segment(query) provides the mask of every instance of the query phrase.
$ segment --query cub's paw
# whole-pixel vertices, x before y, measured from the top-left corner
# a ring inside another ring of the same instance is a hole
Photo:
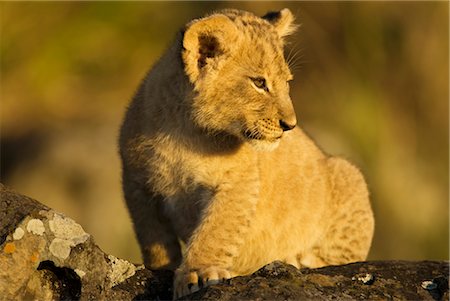
[[[205,287],[216,284],[222,281],[229,279],[233,277],[229,270],[217,267],[212,266],[214,267],[209,267],[204,269],[200,269],[198,273],[203,282],[203,287]]]
[[[202,287],[206,287],[210,285],[216,284],[223,280],[230,279],[233,275],[227,270],[222,268],[216,267],[209,267],[195,270],[191,269],[188,269],[184,267],[181,267],[175,271],[174,292],[174,299],[176,299],[186,295],[188,295],[197,291]]]
[[[176,270],[173,291],[173,300],[177,299],[183,296],[188,295],[197,291],[200,289],[198,282],[199,278],[197,273],[198,272],[181,267]]]

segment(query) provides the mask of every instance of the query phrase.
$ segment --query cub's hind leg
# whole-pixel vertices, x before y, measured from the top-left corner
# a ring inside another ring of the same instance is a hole
[[[360,171],[347,161],[339,158],[328,158],[327,163],[330,177],[331,197],[330,207],[327,216],[329,223],[324,235],[311,251],[299,256],[300,264],[311,268],[329,265],[336,265],[365,260],[369,252],[374,230],[374,219],[370,204],[366,183]]]
[[[123,183],[126,202],[133,222],[135,231],[140,245],[145,266],[151,269],[167,269],[174,270],[181,264],[181,248],[177,237],[171,226],[169,220],[165,218],[162,208],[163,197],[153,196],[146,191],[145,188],[135,181],[128,179],[124,174]]]

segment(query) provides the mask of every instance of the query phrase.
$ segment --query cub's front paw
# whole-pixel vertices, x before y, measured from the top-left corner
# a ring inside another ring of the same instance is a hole
[[[174,299],[193,293],[197,291],[202,287],[206,287],[210,285],[216,284],[223,280],[230,279],[233,275],[227,270],[222,268],[216,267],[211,267],[196,269],[190,269],[185,267],[181,267],[175,271],[174,292]],[[199,280],[200,281],[202,285],[199,284]]]

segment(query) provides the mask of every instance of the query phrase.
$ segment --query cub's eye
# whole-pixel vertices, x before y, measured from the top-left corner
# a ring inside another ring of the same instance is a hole
[[[268,88],[266,84],[266,80],[264,78],[260,77],[255,77],[257,78],[251,78],[252,81],[255,86],[259,89],[261,89],[265,91],[268,91]]]

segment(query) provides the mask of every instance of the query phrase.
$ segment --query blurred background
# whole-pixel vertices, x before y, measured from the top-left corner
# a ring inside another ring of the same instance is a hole
[[[362,169],[368,182],[376,218],[376,231],[370,259],[448,259],[449,255],[449,106],[449,3],[444,2],[217,2],[1,2],[0,60],[1,134],[1,182],[19,192],[30,196],[77,220],[107,253],[141,263],[138,247],[122,197],[120,178],[120,165],[116,142],[123,113],[137,86],[147,71],[171,42],[176,32],[188,21],[216,9],[232,7],[251,11],[259,15],[286,7],[291,9],[301,26],[298,32],[291,37],[287,52],[298,53],[292,92],[299,123],[327,153],[348,158]]]

